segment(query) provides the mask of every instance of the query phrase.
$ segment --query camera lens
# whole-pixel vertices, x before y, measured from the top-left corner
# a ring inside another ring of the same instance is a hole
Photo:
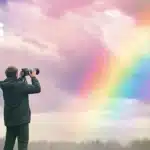
[[[40,71],[38,68],[34,68],[35,72],[36,70],[36,74],[37,76],[40,72]]]

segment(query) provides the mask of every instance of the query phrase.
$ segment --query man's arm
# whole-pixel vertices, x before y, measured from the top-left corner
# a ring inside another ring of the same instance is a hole
[[[2,86],[1,86],[3,82],[4,81],[0,81],[0,88],[2,88]]]
[[[41,91],[41,87],[39,82],[37,78],[36,77],[36,71],[34,71],[31,73],[28,74],[30,75],[32,84],[28,84],[26,80],[26,82],[23,82],[23,84],[21,88],[23,93],[30,94],[40,93]]]
[[[27,94],[31,94],[40,93],[41,91],[41,87],[39,82],[37,78],[35,77],[31,77],[31,80],[32,84],[30,84],[24,83],[21,88],[22,88],[22,92]]]
[[[26,83],[27,83],[27,81],[25,77],[20,77],[19,76],[18,81],[22,81]]]

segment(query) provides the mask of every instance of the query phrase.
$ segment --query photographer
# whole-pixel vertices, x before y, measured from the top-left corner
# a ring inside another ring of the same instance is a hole
[[[36,77],[36,71],[28,72],[28,74],[31,78],[32,84],[28,84],[25,78],[26,74],[26,72],[22,70],[20,74],[20,78],[18,78],[18,69],[15,67],[11,66],[7,68],[5,72],[6,76],[5,80],[0,82],[0,88],[1,88],[3,92],[4,104],[4,121],[6,128],[6,137],[5,141],[4,150],[13,150],[13,149],[16,139],[18,140],[18,150],[27,150],[28,148],[29,134],[29,125],[31,118],[31,113],[29,103],[29,99],[28,95],[31,94],[40,93],[41,91],[40,83]]]

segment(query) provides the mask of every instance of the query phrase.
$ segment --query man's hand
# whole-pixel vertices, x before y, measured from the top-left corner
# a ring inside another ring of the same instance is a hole
[[[30,77],[36,77],[36,70],[35,70],[33,71],[31,72],[33,73],[29,73]]]

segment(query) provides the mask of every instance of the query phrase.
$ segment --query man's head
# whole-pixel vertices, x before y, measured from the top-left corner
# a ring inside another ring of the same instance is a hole
[[[10,66],[6,69],[5,74],[7,78],[14,77],[12,78],[18,77],[18,69],[17,68],[13,66]]]

